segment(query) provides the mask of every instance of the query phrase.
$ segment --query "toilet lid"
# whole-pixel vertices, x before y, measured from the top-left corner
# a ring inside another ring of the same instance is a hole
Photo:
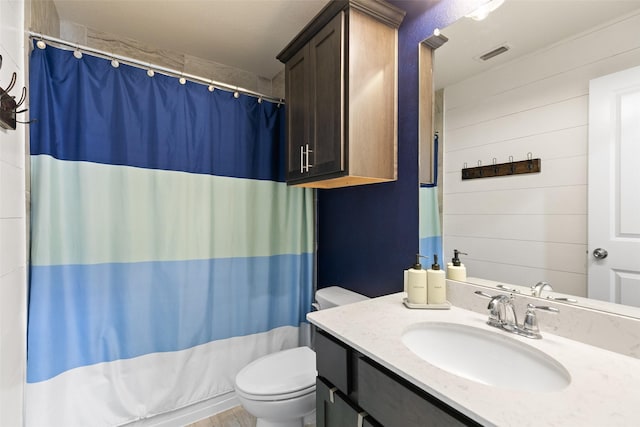
[[[236,377],[236,390],[242,394],[255,396],[256,398],[288,395],[293,394],[297,395],[315,388],[316,371],[315,366],[315,352],[307,347],[292,348],[267,355],[252,362],[240,371]]]

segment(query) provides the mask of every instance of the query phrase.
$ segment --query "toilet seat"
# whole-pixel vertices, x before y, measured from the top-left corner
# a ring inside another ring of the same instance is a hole
[[[298,347],[267,355],[254,361],[241,370],[235,378],[236,393],[248,399],[265,401],[282,400],[290,399],[308,394],[315,391],[316,372],[315,365],[315,352],[307,347]]]

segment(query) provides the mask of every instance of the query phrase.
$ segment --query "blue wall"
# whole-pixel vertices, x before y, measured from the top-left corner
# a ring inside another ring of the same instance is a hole
[[[402,291],[403,285],[403,271],[412,264],[419,249],[418,190],[418,43],[432,34],[435,28],[443,28],[473,9],[480,0],[415,0],[389,2],[408,12],[399,30],[398,45],[398,180],[394,182],[328,190],[318,190],[318,288],[338,285],[371,297]]]

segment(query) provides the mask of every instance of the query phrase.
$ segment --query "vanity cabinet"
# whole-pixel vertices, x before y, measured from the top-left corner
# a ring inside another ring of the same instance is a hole
[[[404,16],[403,11],[381,0],[349,0],[330,2],[277,57],[285,66],[285,90],[287,115],[286,172],[287,184],[317,188],[333,188],[397,180],[397,30]]]
[[[316,390],[317,409],[316,416],[317,427],[348,427],[371,426],[404,427],[443,426],[481,426],[478,423],[392,372],[321,330],[317,330],[315,344],[318,376]]]

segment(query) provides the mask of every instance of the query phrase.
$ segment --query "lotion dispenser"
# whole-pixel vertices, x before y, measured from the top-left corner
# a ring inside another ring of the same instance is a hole
[[[417,254],[416,257],[416,263],[407,272],[407,302],[413,304],[427,304],[427,276],[426,271],[422,269],[420,262],[421,255]]]
[[[427,293],[428,297],[427,304],[446,304],[446,286],[445,273],[440,269],[437,254],[434,254],[434,261],[431,267],[427,272],[427,280],[428,288]]]
[[[448,263],[447,270],[447,278],[452,280],[461,281],[466,281],[466,267],[461,262],[459,258],[459,254],[468,255],[455,249],[454,250],[454,256],[451,261],[451,263]]]

